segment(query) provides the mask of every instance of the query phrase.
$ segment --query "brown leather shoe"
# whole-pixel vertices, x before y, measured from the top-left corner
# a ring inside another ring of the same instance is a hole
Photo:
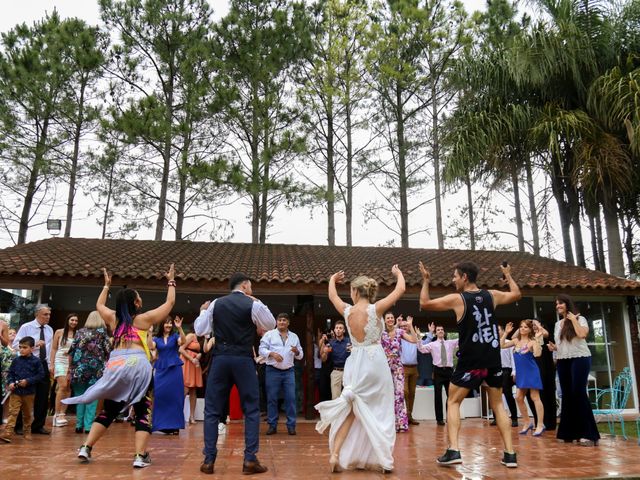
[[[242,473],[245,475],[257,474],[267,472],[268,468],[260,464],[260,463],[257,459],[254,461],[244,461],[243,466]]]
[[[205,474],[209,474],[209,475],[214,473],[214,462],[203,462],[200,467],[200,471]]]
[[[411,417],[408,421],[409,424],[412,425],[419,425],[419,422],[415,420],[412,418]]]

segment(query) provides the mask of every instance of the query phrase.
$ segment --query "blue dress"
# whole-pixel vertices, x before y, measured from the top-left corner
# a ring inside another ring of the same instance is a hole
[[[178,349],[178,334],[173,333],[168,337],[166,343],[163,337],[154,337],[158,355],[155,363],[153,412],[152,417],[152,431],[183,429],[185,425],[184,420],[184,392],[182,367],[183,363],[180,359]]]
[[[522,389],[533,389],[542,390],[542,383],[539,369],[532,351],[530,351],[526,345],[519,350],[514,348],[514,358],[516,374],[516,387]]]

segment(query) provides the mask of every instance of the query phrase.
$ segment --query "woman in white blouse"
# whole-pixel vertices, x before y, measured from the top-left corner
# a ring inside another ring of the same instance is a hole
[[[587,393],[587,381],[591,365],[591,354],[586,341],[589,330],[587,320],[579,314],[572,299],[567,295],[557,295],[556,300],[556,310],[561,318],[555,325],[554,335],[556,344],[550,342],[549,348],[557,352],[557,371],[562,392],[561,418],[557,433],[557,438],[569,442],[575,441],[584,446],[596,446],[600,437]]]

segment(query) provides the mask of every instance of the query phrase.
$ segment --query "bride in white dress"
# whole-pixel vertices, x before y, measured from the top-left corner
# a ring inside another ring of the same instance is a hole
[[[328,292],[329,298],[337,310],[344,315],[352,346],[351,353],[345,364],[343,380],[344,388],[340,397],[333,400],[319,403],[315,407],[321,414],[315,430],[321,433],[329,426],[330,467],[332,472],[348,469],[364,469],[389,471],[393,469],[393,449],[396,435],[395,426],[394,393],[392,377],[385,353],[380,343],[383,327],[382,314],[393,306],[401,297],[405,290],[404,278],[398,266],[394,265],[391,271],[397,281],[395,289],[386,297],[376,302],[377,282],[373,279],[364,276],[358,277],[350,283],[353,306],[343,302],[337,294],[336,285],[344,280],[344,271],[337,272],[330,278]]]

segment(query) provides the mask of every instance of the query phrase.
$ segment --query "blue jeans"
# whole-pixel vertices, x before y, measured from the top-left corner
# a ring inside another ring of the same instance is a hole
[[[296,407],[295,384],[295,373],[293,368],[286,370],[280,370],[271,366],[266,366],[266,373],[267,411],[267,421],[270,426],[276,428],[278,421],[278,401],[281,388],[284,393],[284,407],[287,418],[286,424],[288,429],[296,427]]]
[[[98,399],[88,404],[76,404],[76,428],[82,428],[88,432],[91,428],[91,426],[95,418],[98,401]],[[73,384],[73,396],[81,396],[90,386],[87,382],[80,384]]]
[[[208,374],[205,398],[204,419],[204,453],[206,463],[215,462],[217,454],[218,424],[221,420],[233,385],[237,386],[245,419],[244,425],[245,439],[244,461],[255,461],[259,445],[259,424],[260,420],[258,380],[255,363],[252,357],[248,356],[224,355],[217,355],[212,358],[212,363]]]

